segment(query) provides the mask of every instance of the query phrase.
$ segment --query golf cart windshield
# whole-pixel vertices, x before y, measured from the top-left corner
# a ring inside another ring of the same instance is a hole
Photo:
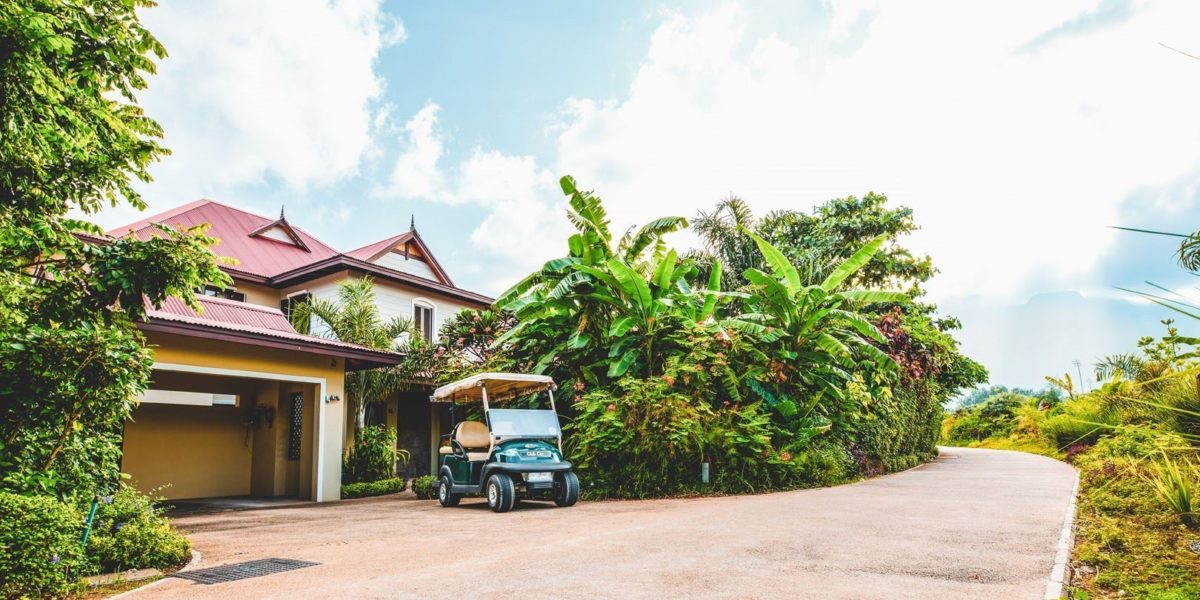
[[[518,409],[491,409],[488,414],[492,434],[496,436],[545,437],[558,437],[560,433],[559,423],[556,413],[550,410]]]

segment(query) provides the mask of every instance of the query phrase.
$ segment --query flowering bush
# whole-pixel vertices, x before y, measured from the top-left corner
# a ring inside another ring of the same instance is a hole
[[[151,568],[166,569],[182,565],[190,555],[190,542],[164,517],[165,507],[155,497],[141,493],[129,486],[123,484],[116,494],[102,499],[97,508],[87,546],[88,571],[95,573],[110,573],[136,568]]]
[[[82,516],[68,505],[48,496],[23,496],[0,491],[0,598],[44,597],[57,598],[65,596],[74,589],[82,559],[82,548],[79,542],[82,534]]]

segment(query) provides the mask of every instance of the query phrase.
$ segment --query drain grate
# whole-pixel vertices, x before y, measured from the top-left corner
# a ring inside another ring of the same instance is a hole
[[[270,558],[176,573],[169,576],[190,580],[202,584],[208,585],[263,576],[317,565],[321,563],[289,559]]]

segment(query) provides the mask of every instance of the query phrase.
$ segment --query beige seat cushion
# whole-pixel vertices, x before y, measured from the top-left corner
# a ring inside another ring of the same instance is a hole
[[[486,424],[474,421],[463,421],[455,427],[454,439],[460,443],[467,452],[467,460],[472,461],[487,460],[490,454],[491,442],[491,436]]]

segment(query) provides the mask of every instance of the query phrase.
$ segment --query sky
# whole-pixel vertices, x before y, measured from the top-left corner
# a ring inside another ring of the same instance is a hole
[[[877,192],[912,210],[921,229],[902,243],[932,257],[940,273],[928,286],[928,299],[963,322],[962,349],[989,368],[993,384],[1041,388],[1044,375],[1084,372],[1103,355],[1132,350],[1139,336],[1157,334],[1168,312],[1116,288],[1149,288],[1145,280],[1196,295],[1198,282],[1173,264],[1177,240],[1110,229],[1111,224],[1188,233],[1200,228],[1200,64],[1200,40],[1194,34],[1200,3],[1124,0],[982,3],[815,0],[795,2],[382,2],[378,0],[267,0],[256,2],[174,0],[142,11],[143,20],[169,50],[140,103],[164,128],[171,155],[151,169],[155,180],[140,189],[154,212],[204,196],[269,216],[285,206],[290,221],[344,251],[405,231],[411,218],[458,286],[494,296],[546,260],[564,254],[567,224],[557,178],[568,173],[604,199],[618,231],[665,214],[691,217],[735,193],[761,215],[776,209],[807,210],[831,198]],[[101,213],[101,223],[113,227],[138,218],[130,208]],[[696,240],[685,231],[673,243],[690,247]]]

